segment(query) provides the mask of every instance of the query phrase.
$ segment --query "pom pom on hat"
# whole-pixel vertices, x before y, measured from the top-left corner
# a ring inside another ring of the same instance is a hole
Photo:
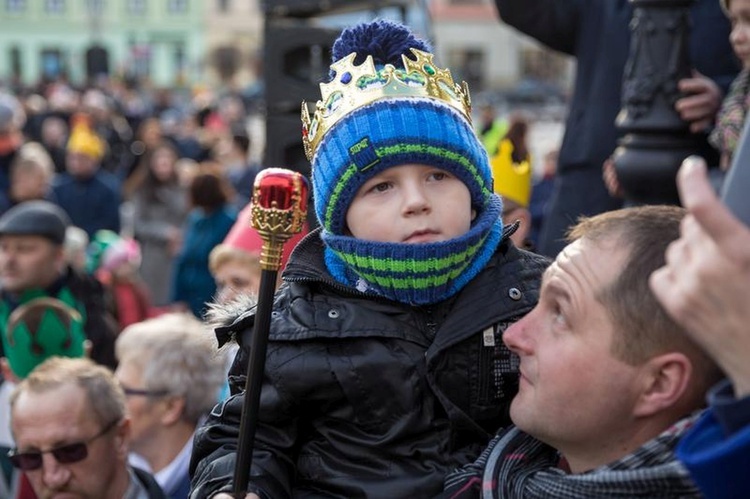
[[[354,52],[358,54],[354,59],[355,64],[362,64],[368,55],[372,56],[376,67],[381,68],[387,64],[391,64],[397,67],[403,67],[401,56],[405,54],[410,54],[410,49],[414,48],[426,52],[431,52],[431,45],[423,40],[418,39],[406,26],[387,20],[377,20],[370,23],[360,24],[343,31],[332,47],[332,62],[336,62]]]

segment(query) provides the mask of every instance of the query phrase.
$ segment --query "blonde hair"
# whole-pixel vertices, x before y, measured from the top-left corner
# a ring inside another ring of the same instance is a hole
[[[209,270],[214,275],[217,273],[218,269],[228,262],[235,262],[255,267],[260,272],[260,254],[253,253],[224,244],[219,244],[209,253]]]

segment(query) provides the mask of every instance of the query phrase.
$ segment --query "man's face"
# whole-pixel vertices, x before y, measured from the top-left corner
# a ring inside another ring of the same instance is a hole
[[[95,438],[110,422],[98,422],[82,388],[70,383],[49,390],[37,393],[26,391],[18,397],[12,411],[12,429],[18,452],[45,451],[78,442],[87,442],[87,456],[81,461],[65,464],[58,462],[52,453],[46,452],[42,454],[42,467],[25,472],[39,499],[61,498],[95,499],[121,499],[125,490],[114,490],[113,484],[127,484],[127,442],[128,425],[120,422],[100,436]]]
[[[88,178],[94,175],[98,166],[98,161],[89,155],[76,152],[68,152],[66,155],[66,171],[74,177],[81,178]]]
[[[373,241],[417,244],[445,241],[463,235],[469,230],[473,216],[470,193],[466,185],[450,173],[435,167],[418,164],[407,164],[386,169],[361,186],[348,209],[346,219],[349,230],[355,238]]]
[[[43,236],[27,235],[5,235],[0,237],[0,281],[4,289],[12,293],[17,293],[30,289],[41,289],[50,285],[59,277],[63,263],[63,248]]]
[[[164,403],[165,399],[157,394],[151,395],[145,386],[142,375],[143,369],[131,360],[122,358],[114,374],[126,392],[127,411],[131,422],[130,449],[137,453],[143,453],[143,449],[149,444],[163,427],[160,420],[166,408]]]
[[[503,338],[507,346],[520,356],[520,389],[511,406],[511,418],[520,429],[562,451],[593,449],[621,435],[632,421],[631,416],[638,390],[639,367],[628,365],[612,355],[613,335],[617,334],[607,311],[596,297],[597,293],[611,283],[619,274],[626,252],[611,242],[594,243],[584,239],[568,245],[545,273],[538,305],[530,313],[507,330]]]

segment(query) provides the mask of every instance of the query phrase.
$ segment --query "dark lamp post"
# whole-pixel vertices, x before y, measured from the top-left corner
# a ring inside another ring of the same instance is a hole
[[[624,133],[614,154],[615,168],[620,185],[629,201],[640,204],[679,204],[675,176],[683,159],[697,151],[698,142],[689,130],[689,124],[682,120],[674,107],[676,101],[682,96],[678,89],[678,80],[691,76],[692,67],[689,58],[690,18],[689,12],[694,0],[629,0],[634,8],[631,24],[631,42],[628,60],[624,71],[622,91],[622,108],[616,119],[616,126]]]

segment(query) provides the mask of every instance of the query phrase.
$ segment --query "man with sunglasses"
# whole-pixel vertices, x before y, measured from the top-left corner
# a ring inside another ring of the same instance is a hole
[[[128,465],[127,459],[130,436],[130,421],[126,414],[124,393],[111,372],[87,359],[56,358],[44,362],[19,384],[11,397],[11,425],[17,448],[10,451],[9,458],[15,467],[25,472],[38,498],[45,499],[61,496],[85,499],[161,499],[165,497],[155,480],[148,473]]]

